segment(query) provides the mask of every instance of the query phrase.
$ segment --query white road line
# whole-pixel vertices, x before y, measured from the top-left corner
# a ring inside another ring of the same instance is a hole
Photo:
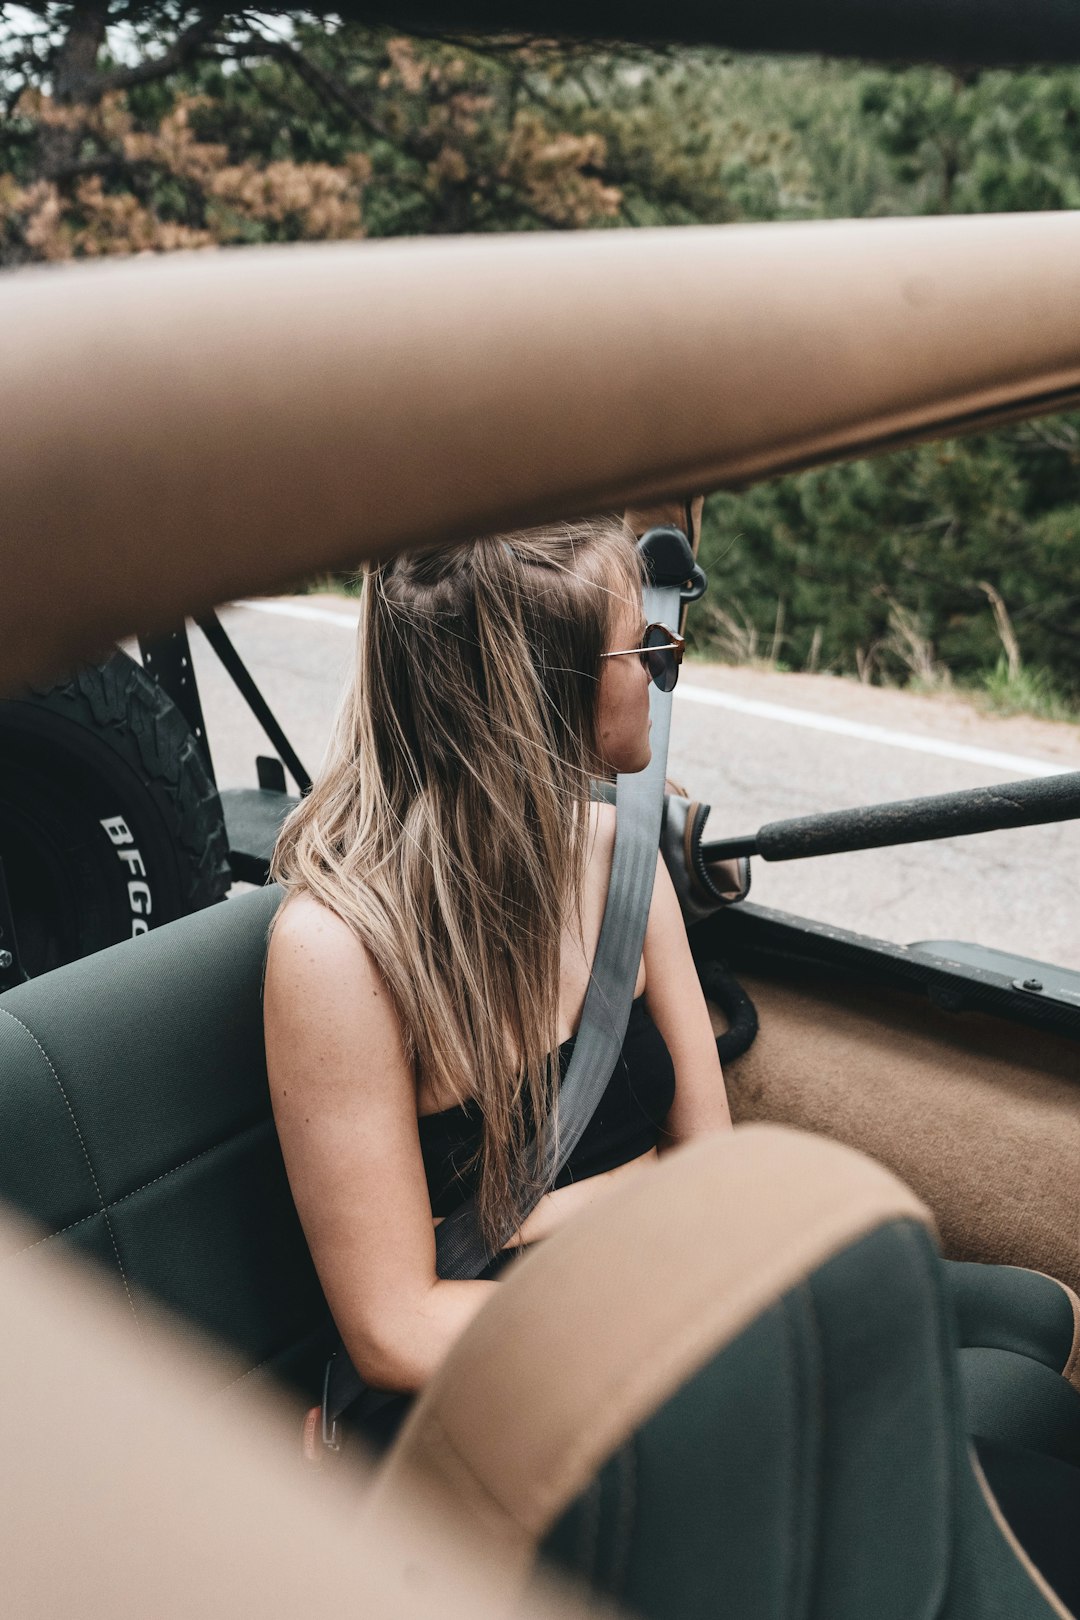
[[[238,600],[230,605],[258,612],[306,621],[334,623],[342,627],[355,630],[358,623],[359,614],[340,613],[303,605],[265,600]]]
[[[981,748],[849,720],[839,717],[746,698],[680,681],[675,693],[681,700],[716,707],[766,720],[848,737],[888,747],[957,760],[1025,776],[1040,777],[1068,774],[1072,767],[1030,757]],[[231,605],[253,611],[313,622],[327,622],[355,631],[359,615],[270,600],[240,600]]]
[[[1071,767],[1029,757],[966,745],[848,720],[838,717],[740,697],[711,688],[703,688],[680,682],[675,694],[684,700],[721,708],[763,719],[853,738],[881,745],[968,762],[1027,776],[1049,776],[1069,774]]]

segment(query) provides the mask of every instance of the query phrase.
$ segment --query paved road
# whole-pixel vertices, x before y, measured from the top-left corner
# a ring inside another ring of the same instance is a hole
[[[1020,778],[1026,758],[1050,767],[1080,770],[1080,727],[982,715],[960,700],[919,697],[825,677],[777,674],[694,663],[685,668],[674,711],[670,774],[713,807],[709,828],[719,834],[752,832],[764,822],[821,810],[950,791]],[[755,862],[753,898],[765,904],[893,940],[964,938],[1080,969],[1080,822],[783,864]],[[355,603],[319,595],[278,604],[311,619],[235,605],[223,613],[224,622],[309,771],[316,767],[327,739],[336,698],[351,665]],[[193,651],[220,785],[254,785],[254,755],[269,747],[198,632],[192,631]]]

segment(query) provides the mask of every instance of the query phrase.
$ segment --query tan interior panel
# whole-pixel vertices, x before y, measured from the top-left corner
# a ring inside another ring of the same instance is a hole
[[[1028,1266],[1080,1288],[1080,1072],[1076,1043],[981,1014],[953,1015],[938,1011],[922,998],[874,988],[858,988],[794,973],[785,980],[738,975],[758,1008],[762,1027],[751,1049],[725,1072],[733,1114],[738,1121],[770,1120],[821,1132],[870,1154],[898,1174],[933,1210],[946,1254],[953,1258]]]

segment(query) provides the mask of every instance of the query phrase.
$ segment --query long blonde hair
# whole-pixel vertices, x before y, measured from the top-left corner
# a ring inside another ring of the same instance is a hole
[[[591,778],[603,773],[596,728],[600,664],[615,612],[640,594],[643,575],[631,534],[617,519],[596,519],[529,530],[366,565],[354,676],[343,696],[327,755],[313,787],[284,823],[270,872],[291,893],[304,891],[326,904],[353,929],[371,953],[396,1004],[408,1062],[445,1103],[476,1099],[483,1114],[477,1199],[483,1232],[494,1247],[513,1232],[520,1196],[533,1188],[527,1141],[532,1129],[542,1144],[557,1092],[561,941],[568,923],[581,935]]]

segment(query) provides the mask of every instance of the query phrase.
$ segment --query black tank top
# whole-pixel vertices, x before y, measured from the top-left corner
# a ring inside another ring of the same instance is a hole
[[[666,1043],[646,1009],[644,995],[633,1001],[621,1054],[593,1116],[554,1184],[557,1188],[590,1177],[632,1160],[656,1146],[675,1095],[675,1071]],[[434,1216],[447,1216],[475,1190],[476,1172],[465,1169],[479,1147],[482,1134],[482,1114],[478,1102],[472,1102],[418,1118],[419,1137]],[[577,1037],[572,1037],[559,1048],[560,1074],[564,1079]]]

